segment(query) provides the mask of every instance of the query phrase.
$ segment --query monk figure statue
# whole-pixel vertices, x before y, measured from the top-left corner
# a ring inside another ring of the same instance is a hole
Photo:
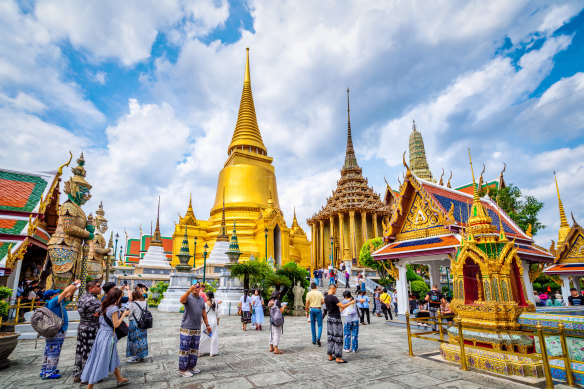
[[[300,286],[300,282],[297,282],[295,286],[293,287],[294,299],[294,311],[302,311],[304,306],[303,299],[303,297],[305,290],[304,288]]]
[[[51,273],[48,277],[46,283],[46,289],[63,289],[69,285],[80,270],[83,251],[82,247],[85,240],[93,240],[95,227],[87,223],[87,217],[81,208],[91,197],[90,192],[91,186],[85,179],[85,174],[83,152],[78,160],[78,167],[72,168],[73,176],[64,184],[64,191],[69,198],[59,207],[59,216],[56,229],[48,244],[48,259],[51,265]]]
[[[112,249],[106,247],[107,245],[106,241],[103,235],[108,229],[107,221],[104,216],[103,204],[100,202],[99,208],[96,212],[96,216],[95,220],[96,228],[94,239],[89,242],[89,252],[87,266],[87,275],[91,277],[93,280],[101,282],[104,274],[103,271],[105,264]]]

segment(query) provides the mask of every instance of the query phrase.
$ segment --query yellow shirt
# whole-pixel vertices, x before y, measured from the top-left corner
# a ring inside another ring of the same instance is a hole
[[[321,308],[323,299],[323,294],[319,291],[315,289],[314,289],[309,292],[308,292],[306,296],[306,300],[309,304],[309,308]]]
[[[391,297],[386,293],[382,293],[380,296],[380,298],[381,302],[387,305],[389,305],[391,302]]]

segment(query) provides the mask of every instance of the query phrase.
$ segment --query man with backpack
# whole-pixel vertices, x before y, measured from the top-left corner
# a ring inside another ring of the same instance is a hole
[[[429,291],[425,299],[429,304],[429,309],[428,307],[430,317],[437,317],[437,312],[439,312],[441,304],[446,304],[444,297],[442,293],[438,291],[438,287],[436,283],[432,286],[432,290]],[[437,327],[435,323],[433,323],[433,331],[437,331]]]
[[[46,340],[43,362],[41,369],[40,376],[43,379],[57,379],[61,377],[57,368],[63,343],[68,327],[68,316],[65,308],[77,290],[82,281],[76,280],[73,284],[67,287],[60,294],[58,289],[46,291],[47,302],[45,307],[37,309],[31,318],[31,323],[40,336],[45,336]]]
[[[277,290],[272,293],[271,298],[268,304],[269,308],[270,316],[270,352],[273,352],[275,354],[282,354],[282,351],[278,349],[280,337],[283,333],[283,328],[284,320],[283,313],[286,309],[286,305],[283,305],[280,300],[280,291]]]
[[[73,382],[81,382],[81,375],[86,362],[94,342],[99,326],[99,315],[101,311],[101,306],[100,301],[97,297],[101,292],[101,286],[99,282],[95,281],[89,281],[86,285],[86,293],[81,296],[77,303],[77,307],[80,317],[80,321],[77,332],[77,342],[75,360],[73,371]]]

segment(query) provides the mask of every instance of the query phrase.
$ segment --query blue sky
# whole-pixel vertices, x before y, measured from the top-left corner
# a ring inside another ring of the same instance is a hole
[[[442,169],[453,172],[453,184],[460,185],[470,182],[466,149],[471,147],[475,161],[486,164],[488,178],[495,177],[506,162],[506,179],[545,202],[541,220],[548,226],[536,239],[545,247],[556,237],[559,224],[553,174],[556,169],[564,204],[580,221],[584,216],[584,200],[580,194],[584,179],[584,1],[509,1],[393,2],[385,5],[353,2],[230,2],[218,0],[172,0],[141,2],[46,0],[19,2],[0,0],[0,111],[0,166],[20,170],[53,170],[67,158],[68,150],[86,155],[88,179],[95,186],[88,211],[102,201],[112,228],[135,235],[154,218],[157,195],[162,195],[162,233],[171,234],[178,212],[185,213],[189,193],[194,193],[196,217],[206,220],[214,198],[217,175],[223,164],[236,119],[243,78],[245,47],[250,47],[254,99],[262,136],[276,167],[280,201],[288,223],[295,205],[301,224],[324,204],[338,180],[346,143],[346,87],[351,87],[351,120],[358,161],[374,190],[384,192],[384,175],[395,189],[403,169],[401,162],[414,118],[424,138],[430,167],[438,180]]]

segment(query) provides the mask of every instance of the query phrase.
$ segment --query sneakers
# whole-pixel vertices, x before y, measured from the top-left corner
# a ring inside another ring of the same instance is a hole
[[[194,375],[195,374],[199,374],[201,371],[198,369],[195,368],[188,371]]]
[[[357,350],[352,350],[353,353],[357,353]]]
[[[134,363],[138,362],[138,359],[136,357],[132,357],[126,360],[128,361],[126,362],[130,363]]]
[[[189,377],[193,377],[194,374],[192,372],[188,371],[179,371],[179,375],[182,377],[188,378]]]
[[[42,377],[43,380],[48,379],[58,379],[62,376],[61,375],[57,373],[53,373],[50,375]]]
[[[347,352],[347,353],[351,351],[348,349],[343,349],[343,352]]]
[[[321,347],[321,342],[319,338],[317,341],[318,342],[316,342],[319,347]]]

